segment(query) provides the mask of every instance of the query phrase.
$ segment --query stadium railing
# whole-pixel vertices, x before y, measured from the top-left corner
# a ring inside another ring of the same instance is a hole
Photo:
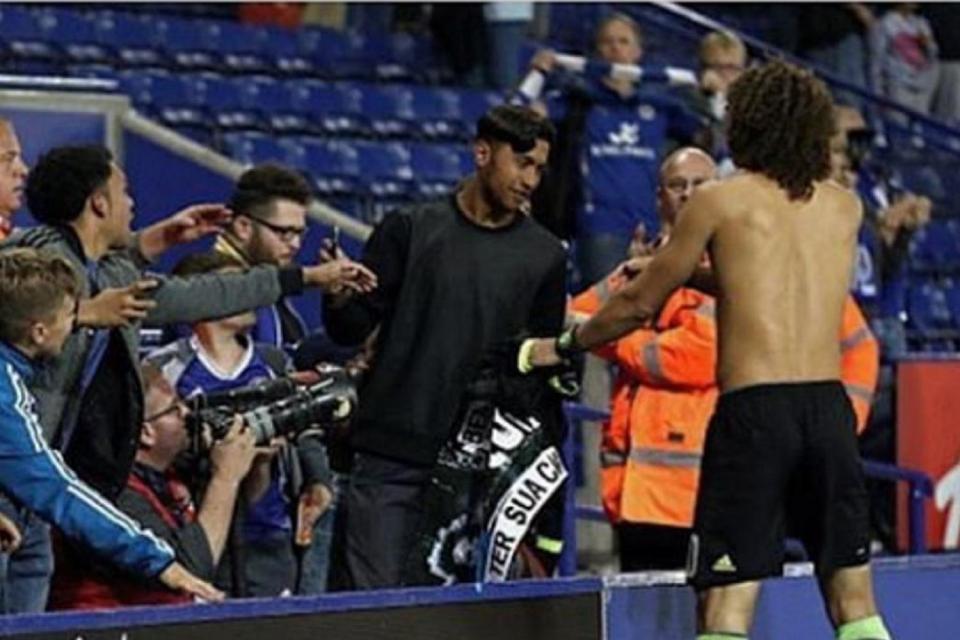
[[[933,483],[929,475],[920,471],[871,460],[862,460],[864,471],[868,477],[906,483],[908,487],[908,520],[909,532],[908,555],[926,554],[926,524],[924,510],[925,501],[933,496]],[[609,522],[600,507],[576,504],[576,474],[572,473],[566,491],[563,553],[560,560],[559,573],[563,576],[576,575],[576,520]],[[577,452],[575,429],[584,422],[601,422],[610,418],[608,412],[577,403],[565,403],[564,409],[568,424],[567,436],[564,445],[564,458],[569,470],[574,468]]]

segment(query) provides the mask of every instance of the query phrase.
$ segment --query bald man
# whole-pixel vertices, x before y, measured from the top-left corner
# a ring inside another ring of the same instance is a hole
[[[692,525],[704,436],[717,393],[714,373],[716,338],[713,297],[684,287],[675,292],[661,310],[654,328],[638,330],[593,352],[616,365],[618,373],[611,392],[611,419],[604,423],[601,445],[601,490],[605,512],[616,530],[622,571],[683,569]],[[657,242],[642,248],[636,240],[632,245],[631,255],[652,251],[670,232],[688,199],[700,186],[716,177],[716,166],[711,157],[699,149],[686,146],[669,155],[659,169],[658,211],[663,229]],[[618,269],[609,278],[574,299],[571,311],[584,319],[596,311],[606,298],[625,284],[626,276]]]
[[[0,118],[0,241],[7,236],[12,228],[12,216],[23,205],[22,196],[28,169],[23,159],[20,143],[12,123],[4,118]]]

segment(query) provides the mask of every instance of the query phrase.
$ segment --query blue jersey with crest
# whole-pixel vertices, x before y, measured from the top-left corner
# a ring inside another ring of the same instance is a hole
[[[649,233],[656,233],[660,225],[656,209],[656,197],[659,167],[668,138],[688,141],[704,124],[699,117],[685,109],[678,100],[643,87],[624,97],[597,78],[584,78],[582,86],[592,105],[587,112],[579,158],[582,199],[577,208],[577,227],[580,234],[612,233],[629,235],[639,222],[643,221]],[[551,118],[557,121],[563,120],[567,107],[565,89],[547,93],[546,99]]]

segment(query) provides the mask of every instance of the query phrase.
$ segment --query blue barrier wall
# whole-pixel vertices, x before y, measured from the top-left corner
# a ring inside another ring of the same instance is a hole
[[[960,554],[891,559],[879,561],[874,564],[875,587],[878,604],[894,638],[901,640],[931,640],[960,637],[960,610],[957,606],[960,589]],[[689,588],[676,586],[654,587],[636,585],[634,576],[625,575],[608,582],[606,621],[609,640],[690,640],[694,635],[694,594]],[[775,579],[765,583],[758,603],[751,640],[807,640],[833,637],[815,581],[811,576]]]
[[[689,588],[677,585],[650,586],[651,579],[663,578],[664,574],[632,574],[604,579],[585,578],[338,594],[311,597],[227,602],[219,605],[142,608],[96,613],[70,613],[0,617],[0,635],[40,640],[83,637],[89,640],[124,637],[137,638],[243,639],[336,637],[351,640],[390,638],[494,638],[498,640],[691,640],[694,636],[694,594]],[[957,603],[960,592],[960,554],[883,560],[875,563],[875,585],[880,607],[894,637],[900,640],[935,640],[960,636],[960,608]],[[833,638],[813,577],[807,575],[767,581],[763,587],[751,640],[804,640]],[[666,577],[674,581],[682,578],[675,573]]]

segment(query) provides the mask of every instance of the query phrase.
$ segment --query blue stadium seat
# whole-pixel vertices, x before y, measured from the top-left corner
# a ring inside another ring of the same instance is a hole
[[[48,40],[34,12],[23,8],[9,5],[0,5],[0,42],[2,42],[4,57],[8,60],[7,69],[24,72],[56,73],[65,61],[65,55],[60,48]]]
[[[318,80],[296,81],[290,80],[287,85],[292,90],[293,104],[293,113],[301,115],[308,130],[314,133],[340,137],[366,135],[368,130],[360,101],[359,92],[349,90],[344,87]]]
[[[953,278],[944,279],[943,287],[946,299],[947,307],[951,315],[953,323],[952,328],[956,329],[960,329],[960,284]]]
[[[141,17],[113,11],[100,11],[96,16],[95,21],[97,38],[100,43],[114,47],[119,65],[130,67],[165,67],[171,64],[160,48],[160,31]]]
[[[907,308],[909,326],[914,329],[925,330],[940,330],[952,328],[953,320],[945,291],[941,285],[932,280],[922,280],[917,282],[910,288],[907,298]]]
[[[58,43],[69,61],[75,63],[89,63],[112,64],[116,62],[116,56],[112,47],[99,40],[95,21],[72,9],[47,8],[37,14],[37,21],[47,41]]]
[[[912,266],[916,269],[927,270],[950,269],[960,265],[960,225],[955,221],[933,220],[926,226],[916,231],[911,241],[909,253]]]
[[[428,87],[414,87],[410,89],[412,114],[414,121],[423,137],[432,140],[451,140],[468,138],[471,131],[464,126],[460,102],[457,93],[453,90]]]
[[[219,28],[210,21],[191,20],[172,17],[167,17],[156,22],[159,31],[161,44],[175,67],[184,70],[220,70],[221,64],[216,53],[219,42]]]
[[[401,143],[386,143],[364,141],[344,144],[356,147],[358,160],[362,169],[361,177],[368,193],[375,198],[406,199],[412,194],[413,186],[412,181],[414,176],[411,166],[411,153],[409,148]]]
[[[413,180],[416,192],[423,197],[433,197],[450,192],[463,175],[458,148],[435,144],[416,143],[410,146]]]
[[[363,70],[351,59],[353,46],[350,39],[342,33],[335,30],[321,27],[306,27],[299,30],[297,36],[300,54],[311,60],[316,71],[320,76],[332,79],[347,79],[363,77]]]
[[[262,50],[272,61],[274,69],[282,75],[293,76],[314,76],[317,72],[316,68],[310,57],[303,55],[300,50],[296,32],[278,27],[267,26],[262,28],[263,37]]]
[[[272,136],[261,133],[249,132],[226,133],[223,137],[223,148],[228,155],[239,162],[250,165],[273,161],[288,165],[292,155],[292,145],[278,140]]]
[[[259,111],[262,119],[272,131],[279,134],[311,132],[310,119],[295,111],[296,98],[293,86],[278,80],[271,76],[251,76],[238,79],[242,84],[242,89],[245,94],[245,103],[256,107]]]
[[[154,115],[154,79],[159,75],[170,75],[166,72],[148,72],[128,70],[120,71],[117,75],[122,91],[128,95],[138,109],[149,115]]]
[[[364,194],[360,179],[361,172],[357,151],[352,145],[337,141],[321,140],[314,138],[298,138],[298,144],[292,149],[291,164],[309,175],[318,193],[322,196],[347,196],[356,197]]]
[[[216,21],[213,26],[218,32],[216,37],[224,71],[239,74],[263,74],[273,71],[272,59],[266,52],[266,32],[261,28],[237,23]]]
[[[491,108],[504,103],[504,98],[502,94],[496,92],[471,89],[464,89],[459,91],[460,109],[463,125],[471,137],[475,131],[477,120]]]
[[[231,78],[205,72],[195,77],[195,89],[198,103],[206,109],[211,120],[222,130],[250,130],[254,129],[269,130],[269,124],[256,101],[256,95],[247,90],[248,80],[240,78]]]
[[[414,70],[416,63],[412,58],[414,43],[411,37],[405,34],[397,34],[390,36],[379,34],[371,35],[354,31],[347,34],[347,49],[341,53],[341,61],[346,62],[353,76],[366,79],[374,79],[381,82],[403,82],[412,80],[415,75]]]
[[[152,73],[152,80],[150,84],[152,112],[161,122],[188,134],[195,139],[207,139],[216,126],[216,122],[211,118],[202,98],[201,87],[195,77],[173,73]]]
[[[369,128],[376,136],[384,138],[409,137],[416,129],[412,124],[413,119],[412,98],[409,92],[395,87],[361,83],[351,84],[348,91],[358,92],[359,99],[362,111],[367,120]]]

